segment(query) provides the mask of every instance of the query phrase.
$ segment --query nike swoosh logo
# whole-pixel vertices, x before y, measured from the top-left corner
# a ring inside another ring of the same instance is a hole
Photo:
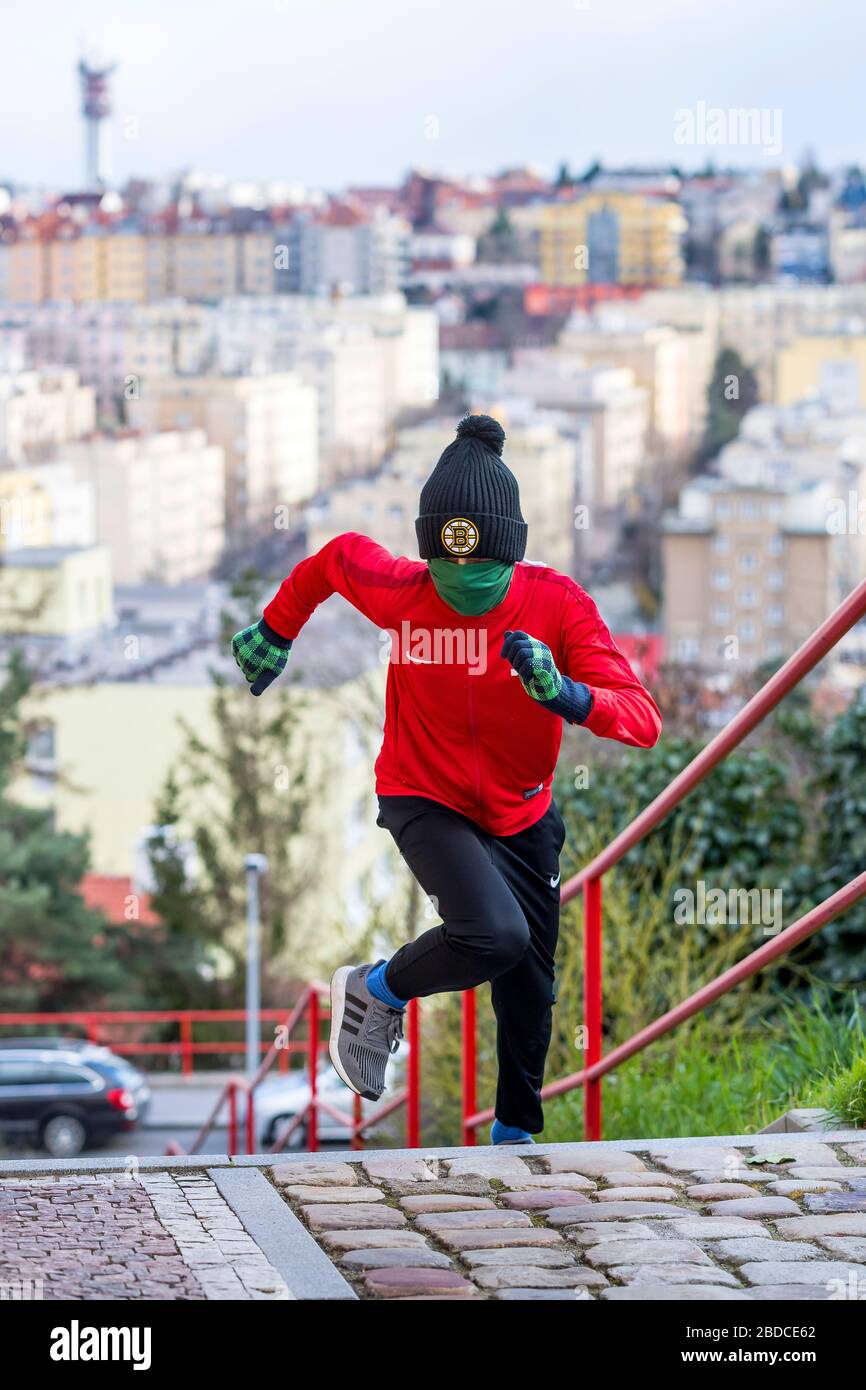
[[[419,658],[407,653],[406,656],[406,660],[418,664],[436,664],[430,659]]]
[[[561,871],[555,878],[551,877],[549,881],[552,888],[554,888],[559,885],[561,877]]]

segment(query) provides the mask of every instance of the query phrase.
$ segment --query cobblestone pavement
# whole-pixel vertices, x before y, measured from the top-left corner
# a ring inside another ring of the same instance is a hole
[[[118,1174],[88,1174],[0,1179],[0,1297],[103,1300],[288,1299],[288,1290],[205,1173],[160,1173]]]
[[[291,1207],[363,1299],[636,1300],[866,1300],[866,1142],[836,1143],[780,1135],[772,1147],[726,1146],[708,1140],[640,1154],[605,1147],[565,1144],[534,1157],[528,1149],[470,1149],[452,1159],[380,1152],[346,1161],[296,1158],[273,1167],[272,1176]]]

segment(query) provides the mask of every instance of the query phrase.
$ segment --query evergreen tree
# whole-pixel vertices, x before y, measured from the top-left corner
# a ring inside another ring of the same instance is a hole
[[[702,467],[719,453],[722,448],[738,435],[742,419],[757,402],[758,392],[756,376],[737,351],[724,346],[717,355],[712,378],[707,389],[707,418],[704,438],[697,457],[698,466]]]
[[[106,1007],[129,1001],[132,991],[124,961],[127,939],[124,929],[108,926],[102,915],[89,909],[77,889],[88,866],[87,836],[54,830],[51,811],[23,806],[13,801],[8,788],[22,765],[26,747],[26,730],[21,707],[32,682],[19,655],[11,655],[0,685],[0,1009],[11,1011],[64,1011],[84,1007]]]
[[[477,252],[479,261],[489,263],[507,263],[519,259],[519,246],[514,227],[510,219],[506,208],[500,207],[488,231],[479,238]]]

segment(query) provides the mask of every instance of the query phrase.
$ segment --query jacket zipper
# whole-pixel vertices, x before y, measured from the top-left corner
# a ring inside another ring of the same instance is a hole
[[[467,710],[468,722],[471,744],[471,755],[474,774],[475,800],[477,813],[480,815],[482,811],[481,792],[480,761],[477,748],[477,733],[475,713],[475,696],[472,682],[473,678],[467,666],[466,680],[467,684]]]

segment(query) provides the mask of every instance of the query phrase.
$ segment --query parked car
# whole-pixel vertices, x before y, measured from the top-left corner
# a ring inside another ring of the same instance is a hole
[[[150,1101],[150,1090],[143,1074],[107,1048],[86,1041],[51,1038],[7,1038],[0,1041],[0,1135],[5,1140],[35,1144],[57,1158],[76,1157],[85,1147],[96,1146],[118,1132],[131,1131],[145,1117]]]
[[[304,1069],[268,1078],[257,1087],[255,1093],[255,1116],[259,1140],[263,1148],[269,1149],[294,1117],[308,1105],[310,1100],[309,1071]],[[317,1080],[317,1095],[347,1116],[353,1115],[354,1093],[346,1086],[333,1068],[328,1064],[320,1070]],[[352,1139],[349,1128],[321,1109],[318,1115],[317,1133],[320,1141],[349,1145]],[[307,1125],[304,1121],[295,1130],[287,1142],[286,1149],[307,1147]],[[375,1103],[362,1100],[362,1118],[377,1108]]]

